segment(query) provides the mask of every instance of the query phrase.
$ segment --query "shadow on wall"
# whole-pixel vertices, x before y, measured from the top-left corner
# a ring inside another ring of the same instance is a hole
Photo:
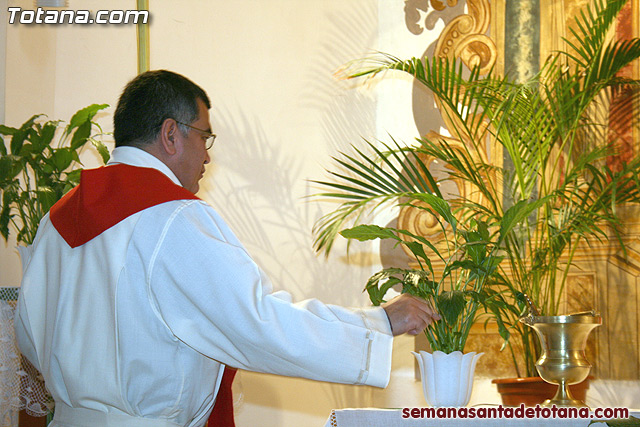
[[[430,8],[428,0],[405,0],[405,21],[407,30],[416,36],[421,35],[425,30],[433,31],[440,22],[445,27],[455,18],[464,12],[466,1],[460,1],[453,7],[446,7],[441,11]],[[414,81],[412,91],[412,101],[413,119],[419,133],[416,138],[426,134],[431,131],[440,132],[444,125],[440,112],[436,105],[433,95],[420,82]],[[398,267],[407,268],[412,259],[403,250],[401,246],[397,246],[394,242],[389,239],[381,242],[380,251],[383,268]],[[421,57],[433,58],[438,38],[428,45]],[[446,187],[441,188],[444,194],[454,194],[458,191],[452,186],[445,183]],[[444,171],[438,170],[431,170],[437,178],[443,178]],[[389,227],[397,227],[397,217],[385,225]]]
[[[240,240],[272,281],[275,289],[284,289],[291,292],[296,299],[314,297],[336,304],[353,305],[361,290],[360,283],[364,283],[365,277],[356,277],[361,273],[342,260],[329,262],[313,251],[311,229],[314,222],[321,215],[319,203],[303,199],[316,192],[307,180],[315,178],[307,175],[304,169],[308,159],[298,158],[284,146],[268,137],[262,128],[259,119],[251,119],[243,113],[218,112],[215,116],[216,125],[230,143],[215,153],[211,163],[219,163],[214,169],[215,178],[203,183],[202,193],[230,225]],[[224,166],[224,174],[217,170]],[[345,290],[353,284],[352,291]]]
[[[375,107],[372,94],[351,90],[352,83],[337,81],[330,73],[348,60],[366,55],[354,40],[365,38],[370,44],[375,41],[376,11],[359,9],[351,14],[342,13],[324,18],[332,24],[322,26],[327,32],[321,44],[313,48],[301,64],[304,88],[287,109],[308,122],[299,124],[301,134],[295,136],[296,142],[269,135],[260,117],[253,117],[236,107],[214,106],[213,122],[228,143],[214,150],[211,169],[216,177],[203,183],[202,193],[230,224],[240,239],[274,283],[274,288],[283,288],[305,297],[316,297],[331,303],[353,305],[355,298],[367,303],[361,292],[369,272],[357,267],[370,266],[375,259],[368,250],[347,258],[340,242],[329,260],[314,252],[311,230],[315,221],[334,207],[306,197],[321,191],[309,181],[324,179],[321,165],[328,165],[337,151],[348,151],[350,143],[358,143],[364,135],[373,135],[375,127]],[[218,173],[223,166],[226,173]]]
[[[466,1],[462,0],[458,1],[454,6],[445,6],[443,10],[428,9],[427,0],[407,0],[405,8],[405,18],[407,29],[416,36],[422,34],[425,30],[430,31],[434,31],[439,24],[445,27],[455,18],[464,13]],[[440,112],[437,108],[431,93],[426,90],[423,85],[416,81],[413,86],[413,103],[414,119],[421,136],[433,130],[438,132],[443,123],[440,117]],[[438,39],[428,45],[421,57],[433,58]]]
[[[336,81],[330,73],[347,61],[364,56],[363,43],[373,47],[377,36],[377,10],[374,6],[369,10],[341,3],[340,12],[333,16],[320,17],[323,21],[321,43],[309,48],[309,55],[298,60],[303,88],[286,108],[304,121],[276,136],[269,134],[267,125],[259,115],[245,113],[240,106],[214,102],[213,123],[226,142],[213,151],[212,166],[201,193],[230,224],[240,239],[274,283],[274,288],[283,288],[295,294],[343,305],[366,305],[368,301],[362,292],[367,277],[374,259],[367,251],[347,260],[340,241],[329,260],[313,251],[311,229],[316,220],[335,207],[304,198],[320,191],[309,181],[324,179],[322,168],[331,162],[330,157],[339,151],[349,151],[349,145],[375,133],[375,106],[373,94],[354,90],[352,83]],[[263,407],[265,413],[293,413],[301,416],[326,418],[332,408],[351,406],[367,406],[371,399],[371,388],[339,385],[242,372],[244,404]],[[281,425],[282,420],[269,420],[266,425]],[[297,141],[283,140],[283,135],[294,135]],[[295,135],[297,128],[302,134]]]

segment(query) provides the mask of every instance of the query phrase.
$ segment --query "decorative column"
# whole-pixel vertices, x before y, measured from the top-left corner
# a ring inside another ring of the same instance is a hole
[[[523,82],[535,75],[540,70],[540,0],[506,0],[505,8],[504,61],[504,73],[518,82]],[[506,150],[503,154],[503,167],[508,171],[513,171],[513,163]],[[514,204],[509,191],[505,191],[504,195],[505,209]]]
[[[531,77],[540,70],[540,0],[507,0],[505,4],[505,27],[504,66],[505,72],[517,81],[521,82]]]

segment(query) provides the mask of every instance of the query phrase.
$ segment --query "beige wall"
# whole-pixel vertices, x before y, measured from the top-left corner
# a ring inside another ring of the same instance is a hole
[[[151,68],[169,68],[185,74],[204,87],[212,99],[211,121],[218,138],[200,195],[220,211],[276,285],[292,292],[296,299],[317,297],[327,302],[348,305],[368,304],[361,290],[365,279],[380,266],[377,248],[357,244],[350,260],[345,258],[344,244],[339,244],[328,259],[313,253],[311,229],[315,221],[332,207],[304,198],[318,190],[308,180],[326,178],[324,169],[330,165],[330,156],[365,138],[388,140],[387,133],[410,143],[418,133],[413,117],[414,103],[429,103],[428,99],[413,93],[413,86],[405,76],[365,85],[338,81],[331,75],[341,64],[380,49],[403,58],[422,55],[443,27],[439,20],[434,30],[410,33],[405,23],[404,2],[392,0],[191,0],[185,1],[151,0]],[[52,118],[68,119],[74,111],[93,102],[115,104],[122,86],[136,74],[136,43],[134,27],[89,25],[31,26],[13,24],[6,27],[6,67],[0,70],[6,88],[5,123],[16,126],[35,113],[46,113]],[[330,384],[242,372],[235,383],[238,426],[300,426],[323,425],[331,409],[352,406],[402,407],[424,405],[420,383],[413,380],[412,337],[396,338],[391,384],[384,390]],[[20,279],[20,264],[12,242],[0,245],[0,286],[16,286]],[[136,6],[134,0],[69,0],[70,9],[130,9]],[[471,403],[498,403],[494,387],[486,380],[477,379]],[[7,5],[33,9],[33,0],[0,0],[0,18]],[[611,404],[609,388],[592,395],[592,406]],[[112,107],[98,118],[105,130],[111,130]],[[87,155],[86,166],[94,166],[96,159]],[[420,125],[437,130],[437,121]],[[628,406],[638,406],[638,401],[627,401]],[[377,218],[382,223],[394,217]]]
[[[365,138],[385,137],[387,132],[410,142],[416,131],[411,119],[411,86],[406,79],[391,79],[374,86],[362,87],[334,79],[333,72],[345,62],[382,49],[401,55],[421,55],[431,34],[416,36],[406,32],[402,2],[379,0],[282,0],[190,1],[152,0],[151,5],[151,68],[167,68],[185,74],[204,87],[212,99],[211,121],[218,138],[200,195],[222,213],[277,287],[291,291],[296,299],[317,297],[326,302],[357,306],[369,303],[361,291],[364,281],[379,266],[375,248],[359,244],[348,261],[341,243],[328,259],[313,252],[311,230],[315,221],[332,207],[304,198],[318,191],[308,180],[325,178],[331,155]],[[56,26],[7,24],[5,83],[6,124],[17,126],[34,113],[46,113],[50,118],[67,119],[78,109],[91,103],[107,103],[114,106],[123,85],[136,74],[136,38],[133,26],[69,25]],[[323,425],[331,408],[354,406],[422,404],[421,391],[412,379],[411,338],[397,342],[394,375],[390,388],[383,391],[241,372],[235,388],[242,400],[238,407],[238,426]],[[0,286],[17,286],[20,278],[20,263],[12,242],[0,245]],[[69,0],[69,9],[134,9],[134,0]],[[105,130],[110,131],[113,106],[98,118]],[[8,6],[34,8],[32,0],[7,0]],[[88,155],[86,165],[93,166],[97,160]],[[394,103],[377,101],[394,98]]]

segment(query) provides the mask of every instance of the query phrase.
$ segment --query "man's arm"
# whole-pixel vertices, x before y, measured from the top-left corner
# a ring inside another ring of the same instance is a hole
[[[244,369],[341,383],[374,385],[383,388],[388,382],[391,365],[392,340],[391,329],[383,308],[351,309],[323,303],[313,299],[293,303],[291,296],[283,292],[273,293],[268,279],[213,209],[200,202],[191,202],[172,215],[155,247],[146,249],[152,254],[147,278],[149,303],[174,337],[201,354],[228,365]]]

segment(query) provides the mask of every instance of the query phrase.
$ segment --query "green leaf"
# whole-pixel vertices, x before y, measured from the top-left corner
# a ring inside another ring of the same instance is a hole
[[[74,160],[74,151],[68,148],[62,148],[58,149],[55,149],[53,155],[51,159],[57,171],[61,172],[67,169]]]
[[[23,123],[19,129],[12,128],[4,126],[2,130],[8,131],[7,135],[12,135],[10,146],[11,154],[18,154],[21,149],[25,139],[26,139],[30,132],[37,132],[34,128],[34,124],[36,119],[42,115],[40,114],[34,115],[24,123]]]
[[[424,277],[419,280],[417,287],[418,289],[418,296],[424,299],[429,300],[435,297],[437,290],[438,284],[432,280],[431,280],[426,277]]]
[[[27,144],[23,144],[18,155],[18,156],[23,157],[27,157],[34,152],[34,148],[33,144],[29,143],[25,143]]]
[[[93,104],[82,109],[77,111],[72,117],[66,130],[66,134],[70,134],[73,128],[79,127],[88,122],[90,122],[97,113],[99,111],[108,107],[108,104]]]
[[[358,225],[358,226],[340,231],[340,234],[347,239],[355,239],[361,241],[365,241],[377,239],[385,239],[389,238],[397,240],[400,240],[392,230],[375,225]]]
[[[462,313],[465,307],[466,301],[463,292],[458,290],[444,291],[436,298],[436,304],[440,313],[448,324],[452,326],[456,323],[459,317]]]
[[[486,259],[484,264],[484,268],[486,272],[487,275],[490,275],[494,273],[499,265],[504,259],[506,257],[502,256],[492,255],[492,256]]]
[[[70,145],[73,150],[75,150],[83,146],[87,141],[91,134],[92,124],[90,121],[86,121],[79,126],[73,134],[72,140]]]
[[[58,126],[59,122],[55,121],[48,121],[42,128],[38,141],[32,141],[36,150],[41,151],[47,146],[51,144],[52,141]]]
[[[472,270],[477,268],[479,264],[477,264],[471,260],[465,259],[467,260],[455,260],[446,266],[445,271],[447,272],[452,271],[457,269]]]
[[[4,204],[0,213],[0,234],[7,242],[9,234],[9,230],[8,226],[12,217],[10,210],[10,205]]]
[[[480,239],[478,240],[489,241],[490,237],[489,229],[487,223],[483,221],[475,221],[477,225],[477,230],[480,235]]]
[[[421,236],[412,233],[406,230],[402,229],[391,229],[398,233],[407,236],[417,241],[431,249],[437,257],[438,256],[443,262],[445,261],[441,254],[436,246],[432,244],[429,240]],[[406,240],[398,239],[404,244],[406,244]]]
[[[37,199],[40,204],[43,213],[47,213],[50,209],[57,201],[59,198],[55,191],[50,187],[44,186],[40,186],[36,189]]]
[[[6,156],[2,156],[4,157],[0,157],[0,185],[7,181],[13,178],[12,173],[12,169],[13,163],[12,159]]]
[[[377,306],[384,302],[384,297],[387,291],[393,286],[402,282],[399,278],[393,276],[393,274],[404,274],[404,269],[390,268],[382,270],[370,277],[365,288],[369,295],[369,297],[372,303]],[[382,286],[379,284],[382,282]]]
[[[18,133],[18,129],[4,125],[0,125],[0,134],[5,135],[14,135],[17,131]]]
[[[367,288],[371,301],[373,305],[377,306],[385,302],[384,297],[387,291],[397,284],[401,282],[398,278],[391,277],[386,280],[382,286],[378,285],[377,287],[372,286]]]
[[[0,158],[0,184],[4,185],[8,182],[14,179],[20,172],[23,167],[20,161],[19,157],[12,155],[7,155]]]
[[[507,210],[504,214],[500,223],[499,242],[503,242],[506,237],[514,228],[516,226],[526,219],[530,214],[549,200],[550,196],[531,201],[527,200],[521,200]]]
[[[474,263],[478,264],[482,263],[487,254],[487,244],[482,238],[481,234],[479,232],[471,231],[463,233],[466,241],[465,249],[468,255],[470,256]]]
[[[100,155],[104,164],[108,162],[110,158],[110,154],[108,149],[105,144],[100,141],[94,139],[90,139],[93,145],[96,149]]]
[[[457,221],[451,211],[449,203],[445,200],[435,195],[427,193],[412,194],[414,198],[428,204],[430,207],[448,223],[450,224],[455,234],[457,227]]]
[[[25,130],[20,129],[15,133],[13,134],[10,145],[10,152],[17,155],[20,151],[27,136],[28,132]]]
[[[432,267],[431,262],[425,253],[423,245],[418,242],[412,241],[406,242],[408,241],[403,241],[403,244],[417,257],[415,258],[420,258],[425,261],[427,265],[429,270],[432,271]]]
[[[509,341],[511,334],[505,324],[501,316],[496,316],[494,317],[498,326],[498,330],[499,334],[503,339],[505,343]]]

